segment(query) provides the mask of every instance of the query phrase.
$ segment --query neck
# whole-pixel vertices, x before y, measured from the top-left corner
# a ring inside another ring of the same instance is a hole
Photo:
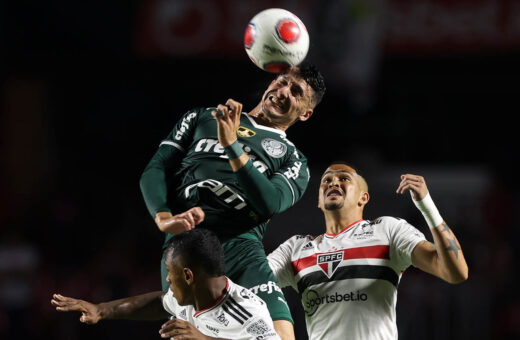
[[[248,113],[255,121],[257,123],[264,126],[277,129],[282,131],[286,131],[289,127],[291,125],[280,125],[273,122],[269,118],[262,110],[262,105],[261,101],[255,108]]]
[[[207,309],[215,305],[224,293],[226,288],[227,282],[226,276],[220,276],[218,277],[207,277],[194,287],[194,306],[197,311]]]
[[[345,211],[342,209],[338,209],[334,210],[324,210],[324,214],[326,226],[326,232],[330,234],[337,234],[345,228],[353,223],[362,219],[362,212],[354,211]]]

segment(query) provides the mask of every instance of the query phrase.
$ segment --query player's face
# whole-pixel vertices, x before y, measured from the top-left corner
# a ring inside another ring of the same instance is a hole
[[[341,164],[333,164],[327,168],[322,177],[319,192],[319,207],[323,210],[351,209],[358,205],[363,198],[363,191],[361,187],[361,180],[354,169],[347,165]]]
[[[292,71],[278,76],[269,86],[265,92],[262,99],[262,111],[266,119],[267,119],[275,125],[289,126],[298,120],[306,120],[312,115],[313,111],[311,106],[313,90],[303,78],[299,77],[295,71]]]
[[[180,305],[186,305],[193,304],[192,299],[190,293],[189,286],[186,280],[185,272],[179,257],[171,254],[167,254],[165,262],[168,271],[168,275],[166,281],[170,284],[170,288],[179,304]]]

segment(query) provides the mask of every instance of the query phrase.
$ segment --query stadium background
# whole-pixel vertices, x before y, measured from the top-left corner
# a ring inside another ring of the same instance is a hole
[[[518,266],[518,183],[515,169],[519,154],[516,142],[519,89],[520,5],[517,1],[463,0],[455,2],[444,0],[219,1],[185,0],[79,1],[2,1],[0,13],[0,339],[157,339],[160,323],[113,321],[90,327],[78,322],[79,315],[55,313],[49,302],[53,292],[98,302],[159,289],[160,246],[163,238],[148,215],[138,187],[139,176],[158,145],[182,113],[194,106],[211,106],[235,97],[251,109],[271,78],[249,61],[241,45],[246,22],[259,10],[279,6],[295,12],[305,23],[312,37],[308,60],[318,65],[326,77],[329,92],[309,122],[292,126],[287,135],[309,158],[313,178],[303,199],[294,207],[273,219],[264,241],[267,252],[295,233],[316,234],[324,230],[320,211],[316,207],[318,178],[329,161],[339,159],[350,161],[363,171],[371,186],[372,198],[366,212],[366,218],[388,215],[401,216],[427,233],[427,226],[408,198],[395,195],[400,173],[410,172],[424,175],[440,211],[461,242],[470,269],[468,282],[454,287],[414,269],[407,270],[400,285],[397,309],[400,339],[508,339],[520,336],[520,298],[515,284]],[[303,315],[296,293],[286,291],[295,317],[297,339],[306,339]]]

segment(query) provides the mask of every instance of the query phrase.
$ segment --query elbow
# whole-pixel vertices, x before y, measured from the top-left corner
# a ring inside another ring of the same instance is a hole
[[[451,284],[459,284],[464,282],[468,280],[469,275],[467,265],[466,267],[460,270],[455,273],[452,273],[448,279],[446,281]]]

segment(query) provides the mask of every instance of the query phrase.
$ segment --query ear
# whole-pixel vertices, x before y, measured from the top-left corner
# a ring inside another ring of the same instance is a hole
[[[191,269],[187,268],[183,268],[183,277],[185,281],[188,285],[191,285],[194,281],[194,274]]]
[[[358,206],[363,206],[367,204],[370,198],[370,196],[368,192],[362,192],[360,198],[358,202]]]
[[[311,117],[313,113],[313,109],[308,109],[298,117],[300,121],[304,121],[308,120]]]

